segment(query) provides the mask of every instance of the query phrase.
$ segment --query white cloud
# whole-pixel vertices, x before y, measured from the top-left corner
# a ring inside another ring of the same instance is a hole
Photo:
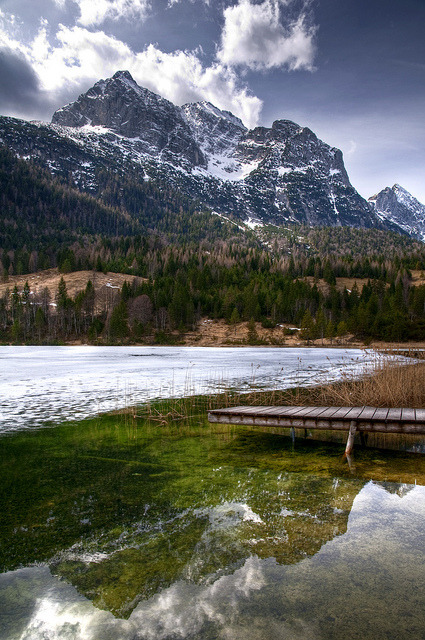
[[[238,116],[250,127],[257,124],[262,105],[261,99],[250,94],[232,69],[219,63],[204,67],[201,59],[202,51],[179,51],[165,53],[152,44],[141,52],[134,52],[126,43],[101,31],[90,31],[80,26],[68,27],[61,24],[52,38],[46,25],[43,21],[36,36],[30,44],[25,44],[15,36],[8,35],[5,29],[0,30],[0,46],[3,38],[5,46],[22,55],[38,75],[41,88],[49,98],[49,102],[55,101],[57,107],[62,106],[62,97],[75,99],[79,93],[101,78],[109,77],[120,69],[128,69],[138,83],[178,104],[200,100],[208,100],[220,108],[230,110]]]
[[[108,19],[114,20],[125,19],[129,20],[134,19],[144,19],[150,7],[150,0],[68,0],[79,6],[80,14],[78,21],[82,26],[89,26],[98,25]],[[65,6],[67,0],[54,0],[55,4],[62,10]]]
[[[82,25],[87,26],[99,24],[108,19],[118,20],[119,19],[141,19],[145,17],[150,5],[149,0],[75,0],[80,8],[81,15],[78,21]]]
[[[313,70],[315,51],[314,39],[316,28],[309,25],[305,11],[301,12],[296,19],[290,19],[285,15],[285,8],[290,4],[292,0],[265,0],[261,4],[253,3],[249,0],[239,0],[239,4],[224,9],[224,26],[221,38],[221,44],[217,55],[219,60],[224,64],[234,66],[245,66],[254,70],[263,70],[285,66],[291,70]],[[281,23],[286,18],[286,24]]]

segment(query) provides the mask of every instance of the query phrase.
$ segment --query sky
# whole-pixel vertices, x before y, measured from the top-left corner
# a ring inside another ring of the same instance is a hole
[[[206,100],[239,116],[248,127],[270,126],[275,119],[288,119],[310,128],[324,141],[341,149],[352,184],[366,198],[395,183],[400,184],[425,204],[425,0],[36,0],[0,0],[0,114],[49,121],[56,109],[74,100],[100,79],[110,77],[118,70],[128,69],[138,83],[178,104]]]

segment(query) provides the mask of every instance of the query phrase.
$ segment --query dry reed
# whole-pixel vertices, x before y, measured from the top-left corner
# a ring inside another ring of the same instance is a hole
[[[326,405],[351,406],[363,406],[390,407],[425,408],[425,363],[421,362],[416,364],[397,366],[392,362],[384,360],[376,365],[373,375],[366,375],[358,380],[346,379],[339,383],[321,388],[321,403]]]
[[[228,390],[218,394],[204,395],[190,395],[180,398],[159,400],[137,407],[127,407],[120,413],[129,413],[133,420],[141,418],[152,424],[163,426],[182,423],[186,421],[193,423],[205,423],[206,414],[211,409],[241,405],[258,406],[306,405],[311,406],[363,406],[425,408],[425,362],[400,365],[391,357],[376,360],[373,372],[366,370],[361,377],[345,376],[342,380],[326,385],[291,389],[264,391],[255,390],[242,394],[234,390]]]
[[[237,403],[253,405],[297,405],[320,406],[360,406],[425,408],[425,362],[415,362],[411,364],[398,364],[393,357],[377,359],[372,372],[366,369],[360,377],[352,375],[343,376],[342,380],[325,385],[265,392],[254,391],[234,399]]]

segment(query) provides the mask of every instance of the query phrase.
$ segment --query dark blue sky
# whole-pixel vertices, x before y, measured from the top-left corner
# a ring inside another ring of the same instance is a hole
[[[233,111],[249,126],[260,124],[269,126],[274,119],[286,118],[310,127],[325,141],[342,149],[352,184],[366,197],[397,182],[425,203],[425,0],[222,0],[37,0],[0,0],[0,113],[49,120],[54,109],[74,99],[100,78],[110,76],[118,69],[127,68],[138,82],[177,103],[207,99],[220,107]]]

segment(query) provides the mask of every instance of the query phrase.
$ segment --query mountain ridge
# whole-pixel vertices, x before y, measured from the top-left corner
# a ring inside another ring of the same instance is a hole
[[[183,177],[169,176],[176,186],[222,214],[279,224],[291,222],[372,227],[377,223],[366,202],[350,184],[340,151],[319,140],[312,131],[287,120],[276,120],[270,128],[258,127],[249,131],[237,117],[205,101],[177,107],[168,101],[138,85],[127,71],[118,71],[112,78],[100,81],[74,102],[58,110],[52,118],[52,124],[87,130],[87,134],[103,136],[123,136],[127,147],[130,139],[133,153],[159,164],[165,162],[187,174]],[[103,131],[88,128],[103,127]]]
[[[397,226],[411,235],[413,235],[425,241],[425,205],[421,204],[416,198],[405,189],[396,183],[391,188],[387,187],[377,194],[369,198],[369,202],[373,208],[376,214],[381,220]]]
[[[232,214],[239,218],[247,217],[262,222],[284,223],[291,222],[372,227],[377,223],[367,203],[350,184],[340,151],[323,142],[309,129],[287,120],[276,120],[270,128],[260,126],[249,131],[239,118],[227,111],[222,111],[207,101],[183,105],[179,107],[138,85],[127,71],[118,71],[112,78],[101,80],[73,103],[56,111],[51,124],[75,128],[102,127],[111,133],[130,140],[134,151],[158,163],[165,162],[186,172],[186,186],[183,180],[177,180],[178,188],[188,189],[205,204],[227,215]]]
[[[223,111],[206,101],[186,104],[180,107],[145,88],[139,86],[128,71],[117,71],[111,78],[100,80],[73,102],[57,110],[52,117],[52,123],[27,122],[9,118],[0,118],[0,139],[20,157],[34,159],[52,172],[68,179],[80,189],[95,195],[101,187],[97,175],[100,169],[125,175],[129,171],[137,175],[140,182],[152,182],[164,189],[173,188],[200,205],[233,220],[256,225],[269,224],[280,226],[291,223],[313,226],[348,226],[362,228],[387,228],[418,237],[418,227],[393,216],[384,216],[371,201],[367,202],[351,185],[340,150],[323,142],[308,128],[284,119],[274,121],[271,127],[258,127],[248,130],[240,119],[228,111]]]

